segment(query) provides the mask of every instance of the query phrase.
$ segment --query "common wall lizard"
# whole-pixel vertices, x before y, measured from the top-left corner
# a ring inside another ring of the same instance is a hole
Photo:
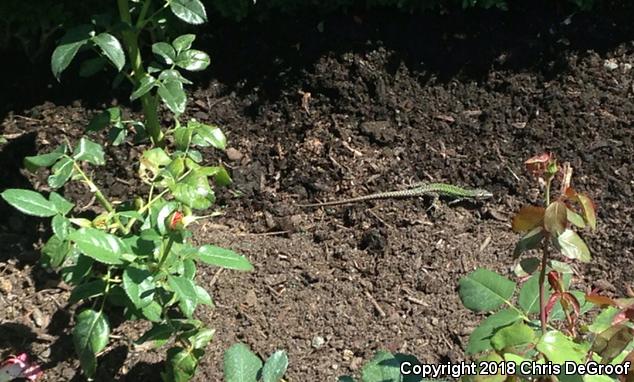
[[[347,204],[365,201],[382,199],[397,198],[415,197],[427,195],[434,196],[441,196],[450,197],[456,199],[474,199],[479,200],[491,198],[493,194],[487,190],[481,189],[467,189],[448,184],[438,183],[417,183],[408,189],[395,191],[381,192],[358,197],[333,201],[327,202],[308,204],[300,204],[299,207],[310,207],[331,206]]]

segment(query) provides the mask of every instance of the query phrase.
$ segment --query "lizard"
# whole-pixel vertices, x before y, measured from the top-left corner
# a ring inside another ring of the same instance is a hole
[[[355,203],[364,201],[384,199],[395,198],[417,197],[427,195],[432,196],[436,199],[440,196],[450,197],[456,199],[470,199],[481,200],[493,197],[493,195],[490,191],[482,189],[468,189],[449,184],[439,183],[416,183],[407,189],[401,190],[382,192],[351,198],[333,201],[319,203],[305,204],[300,204],[299,207],[313,207],[332,206]]]

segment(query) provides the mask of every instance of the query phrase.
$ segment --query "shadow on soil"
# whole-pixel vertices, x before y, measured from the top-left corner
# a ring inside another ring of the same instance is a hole
[[[257,15],[240,23],[224,20],[212,14],[213,23],[195,31],[200,37],[197,47],[206,50],[212,57],[212,68],[192,76],[203,88],[210,77],[216,78],[230,90],[246,94],[258,88],[263,102],[275,102],[283,89],[298,87],[304,71],[310,69],[322,56],[364,52],[373,47],[383,47],[392,52],[388,66],[394,73],[401,64],[424,74],[420,81],[436,80],[447,81],[458,75],[478,81],[485,79],[491,69],[518,71],[530,70],[540,72],[547,78],[566,70],[568,53],[592,50],[601,54],[634,37],[631,16],[634,3],[602,1],[599,9],[581,13],[564,3],[543,0],[512,2],[509,10],[451,9],[441,12],[407,14],[390,9],[367,10],[360,8],[323,16],[316,10],[308,10],[302,15],[272,14],[262,22]],[[100,108],[112,102],[111,77],[78,79],[76,64],[67,69],[61,84],[52,77],[46,55],[45,60],[31,64],[20,52],[4,52],[4,57],[13,57],[5,62],[13,78],[6,82],[7,87],[0,96],[0,121],[12,110],[18,113],[51,98],[61,105],[80,100],[87,108]],[[127,99],[128,88],[115,90],[115,97],[124,103]]]

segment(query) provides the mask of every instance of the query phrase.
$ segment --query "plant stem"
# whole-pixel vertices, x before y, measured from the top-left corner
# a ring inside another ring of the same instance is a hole
[[[539,277],[539,287],[540,309],[540,318],[542,333],[545,334],[547,329],[546,304],[546,287],[545,285],[546,271],[548,259],[548,245],[546,241],[544,241],[542,249],[542,253],[541,266]]]
[[[132,75],[134,79],[135,85],[139,84],[146,74],[143,63],[138,41],[139,34],[135,31],[129,4],[129,0],[117,0],[118,7],[121,21],[129,28],[122,32],[124,42],[127,49],[132,69]],[[148,92],[141,99],[145,121],[145,129],[154,144],[160,147],[164,146],[164,138],[158,117],[158,100],[156,96]],[[142,18],[147,11],[150,1],[147,0],[141,12],[142,13],[137,21],[137,25],[144,25],[145,21]]]
[[[69,157],[73,162],[74,168],[80,175],[88,186],[91,192],[93,192],[95,196],[98,201],[107,212],[113,212],[114,208],[111,204],[99,189],[94,183],[85,173],[77,163],[73,159]]]
[[[159,271],[161,269],[168,256],[174,241],[174,239],[170,236],[167,243],[162,252],[158,267]]]

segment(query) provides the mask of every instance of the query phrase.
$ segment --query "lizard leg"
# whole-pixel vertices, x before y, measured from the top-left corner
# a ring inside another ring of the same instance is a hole
[[[429,196],[433,197],[431,205],[427,208],[426,212],[434,212],[439,209],[440,205],[440,199],[438,194],[434,193],[430,193]]]
[[[446,203],[449,205],[447,206],[452,206],[462,202],[467,199],[461,198],[456,198]]]

